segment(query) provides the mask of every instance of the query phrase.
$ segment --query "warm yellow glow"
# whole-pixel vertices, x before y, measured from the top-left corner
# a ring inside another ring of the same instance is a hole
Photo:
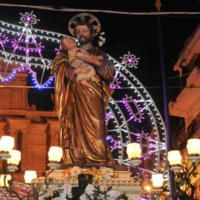
[[[148,186],[145,186],[144,190],[148,192],[149,192],[153,189],[152,188],[150,185],[146,185]]]
[[[11,152],[14,146],[14,138],[10,136],[2,136],[0,142],[0,151],[2,151]]]
[[[2,187],[6,186],[4,184],[4,180],[5,174],[2,174],[0,177],[0,186]],[[7,188],[9,186],[8,181],[11,180],[11,175],[8,174],[6,177],[6,181],[5,181]]]
[[[152,190],[152,186],[151,182],[145,181],[143,181],[143,188],[146,192],[150,192]]]
[[[168,154],[168,160],[171,166],[172,165],[181,165],[181,161],[182,157],[181,156],[180,151],[176,150],[171,150],[173,151],[169,151]]]
[[[26,183],[31,183],[32,180],[36,178],[37,178],[36,171],[25,171],[25,173],[24,178]]]
[[[141,149],[140,144],[136,143],[131,143],[127,145],[127,152],[129,159],[134,158],[140,158],[141,156]]]
[[[60,162],[62,157],[62,148],[60,147],[59,147],[54,146],[50,147],[50,149],[48,153],[49,159],[49,161]]]
[[[152,180],[151,178],[153,186],[153,187],[158,188],[163,186],[164,179],[163,178],[163,174],[152,174]]]
[[[8,164],[17,165],[18,165],[21,159],[21,152],[17,150],[12,150],[11,153],[11,159],[10,157],[7,161]]]
[[[200,139],[189,139],[187,142],[187,147],[186,145],[188,152],[188,154],[200,154]]]

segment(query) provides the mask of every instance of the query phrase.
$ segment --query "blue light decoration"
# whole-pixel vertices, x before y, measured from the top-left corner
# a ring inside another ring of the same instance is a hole
[[[152,162],[152,165],[146,164],[144,169],[141,165],[141,169],[146,173],[146,177],[161,170],[166,180],[168,177],[168,172],[166,166],[166,156],[167,152],[166,145],[166,132],[163,120],[153,100],[147,90],[131,71],[137,67],[139,58],[129,52],[122,57],[121,63],[109,55],[108,56],[110,60],[114,65],[115,71],[114,79],[109,84],[111,89],[115,90],[114,94],[108,98],[109,104],[106,110],[105,121],[108,128],[108,135],[106,139],[109,142],[111,150],[117,163],[129,166],[129,160],[126,156],[126,148],[128,143],[135,141],[139,142],[143,150],[142,151],[143,163],[148,162]],[[8,82],[14,77],[16,73],[24,70],[31,74],[32,81],[35,86],[40,89],[48,87],[51,85],[55,77],[50,75],[50,70],[51,58],[44,57],[43,52],[46,48],[52,49],[53,50],[55,57],[58,52],[60,40],[63,36],[71,37],[63,34],[34,28],[33,27],[38,20],[32,12],[30,13],[21,14],[21,23],[24,26],[20,26],[0,21],[0,59],[6,63],[4,69],[1,69],[0,78],[0,82]],[[48,78],[44,79],[46,73],[48,74]],[[41,74],[38,77],[39,70]],[[51,48],[48,47],[50,44]]]

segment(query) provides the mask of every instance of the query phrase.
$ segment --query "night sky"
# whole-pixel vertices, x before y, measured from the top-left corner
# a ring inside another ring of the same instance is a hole
[[[102,28],[101,31],[105,32],[106,42],[102,49],[114,58],[121,62],[120,57],[129,52],[140,58],[138,69],[132,69],[132,73],[138,78],[147,89],[154,100],[160,111],[163,115],[163,99],[162,88],[161,69],[159,56],[158,39],[158,31],[157,16],[142,15],[138,16],[101,13],[94,13],[87,11],[94,15],[100,20]],[[178,81],[178,72],[174,72],[173,69],[174,64],[177,60],[179,54],[183,48],[186,40],[194,31],[199,23],[200,15],[163,15],[159,17],[161,21],[162,39],[164,60],[166,71],[167,86],[171,87],[174,81]],[[28,1],[17,1],[17,4],[36,5],[48,5],[57,9],[61,7],[87,9],[96,9],[120,11],[133,12],[156,12],[155,0],[140,0],[136,1],[130,0],[117,1],[112,0],[102,1],[98,0],[94,1],[74,1],[70,0],[66,1],[41,1]],[[15,24],[19,24],[20,13],[29,12],[33,11],[34,13],[40,21],[33,27],[35,28],[48,30],[70,35],[67,28],[68,22],[74,15],[80,12],[61,12],[27,8],[13,7],[8,7],[0,6],[0,20]],[[162,4],[161,11],[171,11],[178,12],[182,11],[189,12],[196,12],[200,11],[200,0],[190,0],[180,1],[166,0],[161,2]],[[52,93],[52,90],[44,91],[45,90],[39,91],[35,89],[29,90],[29,104],[36,104],[38,110],[51,110],[53,106],[51,102],[50,93]],[[53,59],[52,49],[44,49],[44,54],[49,58]],[[0,3],[15,3],[16,1],[11,1],[7,0]],[[171,96],[169,100],[175,97]],[[50,102],[49,105],[45,102]]]

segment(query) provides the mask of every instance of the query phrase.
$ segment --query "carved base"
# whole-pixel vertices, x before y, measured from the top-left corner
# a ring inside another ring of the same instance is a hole
[[[114,165],[78,165],[68,165],[64,164],[66,165],[61,165],[60,169],[61,168],[65,168],[66,169],[62,169],[54,170],[54,172],[50,174],[48,178],[52,178],[52,182],[50,183],[50,187],[57,185],[61,185],[65,186],[66,191],[69,191],[69,185],[72,189],[71,190],[72,194],[73,194],[80,190],[80,181],[77,176],[84,175],[92,175],[93,179],[93,185],[106,186],[104,185],[111,186],[112,186],[112,190],[116,193],[116,192],[120,194],[125,193],[129,198],[129,200],[138,200],[140,199],[140,195],[142,191],[140,186],[138,182],[134,181],[135,180],[131,178],[131,173],[128,171],[126,166]],[[32,182],[33,184],[44,184],[44,179],[43,177],[35,179]],[[64,199],[60,197],[59,200],[64,200]],[[43,200],[41,196],[39,200]],[[122,168],[123,169],[126,168],[123,172]],[[66,194],[62,195],[66,196]],[[45,189],[44,185],[43,186]]]
[[[81,168],[93,168],[93,167],[97,169],[99,169],[101,167],[105,167],[113,169],[115,171],[127,171],[127,166],[123,165],[112,165],[104,164],[106,165],[90,164],[92,165],[88,164],[60,164],[59,170],[60,169],[68,169],[66,168],[77,166]]]

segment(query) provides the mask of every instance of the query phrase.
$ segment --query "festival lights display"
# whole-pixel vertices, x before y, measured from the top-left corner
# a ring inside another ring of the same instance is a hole
[[[129,159],[125,155],[125,150],[128,143],[132,142],[136,142],[140,143],[142,150],[142,156],[144,167],[141,166],[140,169],[145,172],[146,178],[148,179],[149,174],[157,173],[160,169],[161,170],[166,180],[168,177],[168,172],[166,168],[166,156],[167,152],[166,145],[166,135],[164,123],[162,118],[157,108],[148,92],[142,84],[134,75],[130,70],[134,66],[127,64],[124,60],[120,63],[116,60],[110,56],[110,59],[113,63],[115,67],[115,76],[112,82],[110,82],[110,87],[116,91],[109,99],[109,104],[107,111],[110,115],[106,114],[106,122],[108,125],[108,135],[107,140],[110,141],[110,146],[112,151],[114,155],[118,154],[118,158],[115,159],[121,164],[129,165]],[[137,66],[139,58],[135,58],[136,62],[135,63],[131,61],[130,62]],[[122,59],[127,58],[127,55],[131,55],[131,53],[124,55]],[[109,127],[110,123],[112,126]],[[144,164],[147,162],[149,164]],[[130,57],[134,58],[134,56]]]
[[[30,185],[28,184],[14,181],[13,184],[15,190],[19,192],[19,194],[24,195],[28,194],[28,193],[31,189]],[[5,191],[5,188],[4,188],[0,186],[0,199],[7,199],[18,200],[18,198],[16,197],[10,197],[8,192]]]
[[[20,12],[21,18],[20,17],[21,22],[19,23],[22,23],[31,27],[33,26],[31,25],[38,23],[36,22],[40,20],[39,19],[38,20],[34,14],[33,15],[33,10],[32,12],[23,14],[21,13]]]
[[[0,59],[7,64],[2,69],[1,67],[0,81],[4,82],[8,81],[14,77],[15,73],[22,70],[26,70],[32,74],[33,83],[36,87],[41,88],[48,87],[52,82],[54,77],[50,75],[50,68],[51,58],[44,58],[43,53],[44,48],[46,48],[44,44],[48,46],[59,46],[60,40],[64,35],[48,31],[37,29],[31,28],[38,20],[32,12],[30,13],[21,14],[21,19],[20,23],[25,26],[20,26],[0,21]],[[42,73],[39,77],[37,76],[38,68],[42,69]]]
[[[122,64],[126,66],[127,67],[132,67],[137,68],[137,66],[139,58],[137,58],[134,54],[130,54],[130,52],[127,53],[129,54],[125,54],[122,58],[121,56],[122,60]]]
[[[110,61],[114,64],[115,70],[115,75],[113,80],[110,84],[110,88],[114,89],[115,93],[110,97],[108,98],[109,102],[106,112],[105,120],[108,127],[108,132],[107,141],[108,141],[115,160],[120,164],[129,166],[129,160],[126,155],[126,148],[128,143],[135,141],[140,143],[143,151],[142,152],[145,168],[139,168],[147,173],[157,173],[160,169],[163,173],[165,178],[167,178],[168,174],[166,167],[166,155],[167,151],[166,146],[166,132],[163,120],[153,100],[147,90],[137,78],[133,74],[130,70],[137,67],[139,59],[134,55],[129,53],[120,58],[123,60],[120,62],[108,55]],[[6,65],[1,69],[0,80],[2,82],[7,82],[14,77],[16,73],[25,70],[32,75],[32,79],[35,86],[39,88],[43,88],[53,85],[54,77],[50,73],[50,68],[51,58],[45,57],[45,49],[50,47],[56,56],[56,49],[59,49],[60,40],[63,36],[70,37],[59,33],[33,28],[31,27],[38,21],[31,11],[30,13],[21,14],[21,22],[24,26],[15,25],[0,21],[0,58]],[[153,163],[145,165],[145,161]]]

